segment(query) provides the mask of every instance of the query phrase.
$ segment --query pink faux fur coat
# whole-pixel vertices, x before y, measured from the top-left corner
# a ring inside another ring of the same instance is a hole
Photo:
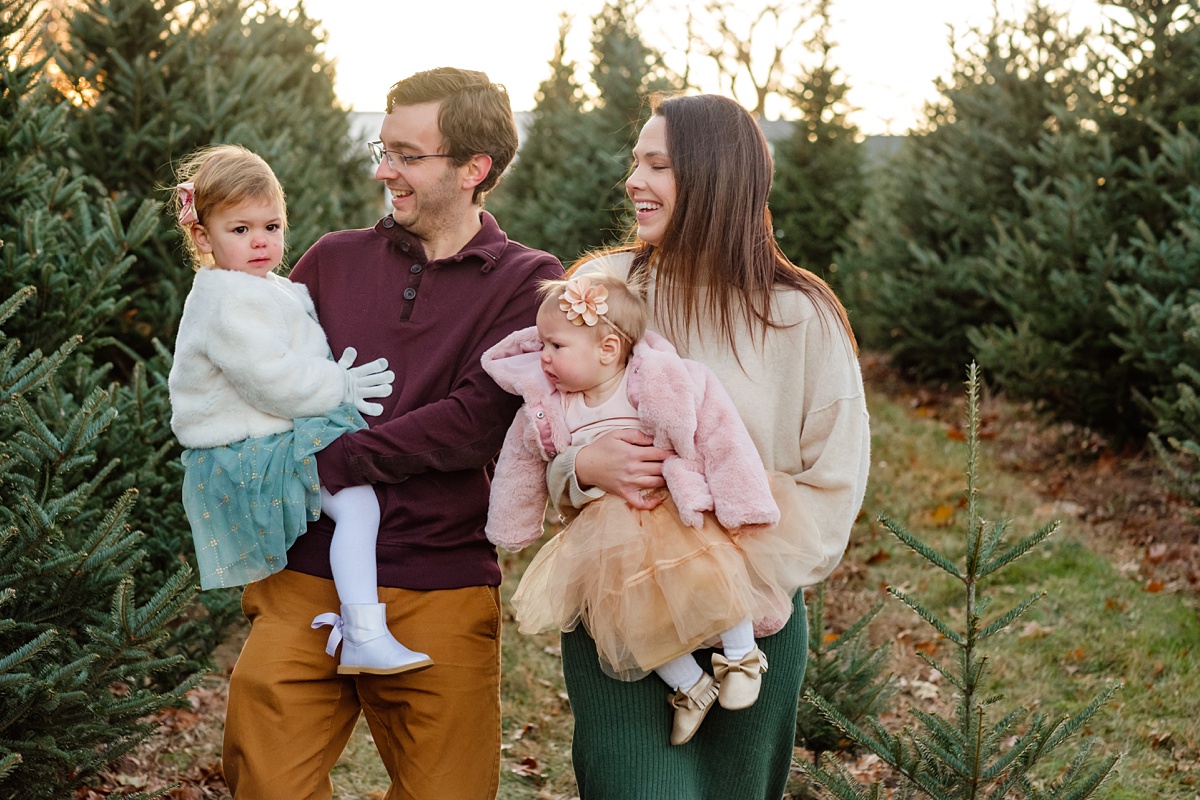
[[[684,524],[699,527],[704,511],[713,511],[721,525],[732,532],[745,527],[775,524],[780,519],[761,458],[729,397],[713,373],[702,364],[680,358],[668,340],[650,331],[633,347],[627,383],[630,403],[638,410],[643,429],[654,438],[656,446],[676,451],[663,465],[664,478]],[[515,332],[484,353],[482,366],[501,388],[526,400],[508,432],[494,474],[486,532],[491,543],[509,550],[519,550],[540,538],[548,493],[545,477],[546,463],[571,444],[562,399],[544,375],[540,365],[542,343],[534,326]]]

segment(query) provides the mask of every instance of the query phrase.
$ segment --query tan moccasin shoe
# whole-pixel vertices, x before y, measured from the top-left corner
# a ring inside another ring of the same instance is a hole
[[[768,669],[765,655],[757,646],[750,653],[740,659],[728,660],[723,654],[714,653],[712,657],[714,676],[720,685],[719,694],[719,703],[721,707],[730,710],[744,709],[754,704],[758,697],[761,687],[761,675]]]
[[[701,677],[689,691],[677,690],[669,699],[669,703],[675,710],[673,726],[670,741],[672,745],[681,745],[691,740],[717,698],[719,691],[718,683],[708,673],[703,673]]]

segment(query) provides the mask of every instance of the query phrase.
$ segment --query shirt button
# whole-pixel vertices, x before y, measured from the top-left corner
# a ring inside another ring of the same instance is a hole
[[[413,300],[416,296],[417,293],[415,289],[411,288],[406,288],[403,293],[403,297],[407,300]]]
[[[385,228],[390,228],[394,227],[395,223],[394,219],[390,216],[383,219],[383,224]]]
[[[414,274],[420,273],[422,270],[422,266],[419,264],[413,264],[410,268],[410,272]]]
[[[408,242],[401,242],[401,249],[406,252],[410,251],[410,246]]]

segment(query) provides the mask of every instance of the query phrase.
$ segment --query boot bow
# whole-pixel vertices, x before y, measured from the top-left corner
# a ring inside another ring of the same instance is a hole
[[[313,619],[311,626],[314,630],[327,625],[332,626],[326,646],[326,651],[329,656],[335,656],[337,649],[341,642],[343,637],[343,621],[341,616],[332,612],[328,612],[319,615]]]

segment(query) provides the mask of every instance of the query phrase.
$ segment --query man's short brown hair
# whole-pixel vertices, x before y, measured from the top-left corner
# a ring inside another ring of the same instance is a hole
[[[481,206],[487,192],[494,188],[517,151],[518,141],[516,126],[507,92],[503,85],[492,83],[484,72],[445,67],[415,74],[393,85],[387,95],[387,113],[396,107],[434,102],[441,103],[438,119],[439,129],[456,164],[464,164],[477,153],[491,157],[492,166],[488,176],[475,188],[473,201]]]

